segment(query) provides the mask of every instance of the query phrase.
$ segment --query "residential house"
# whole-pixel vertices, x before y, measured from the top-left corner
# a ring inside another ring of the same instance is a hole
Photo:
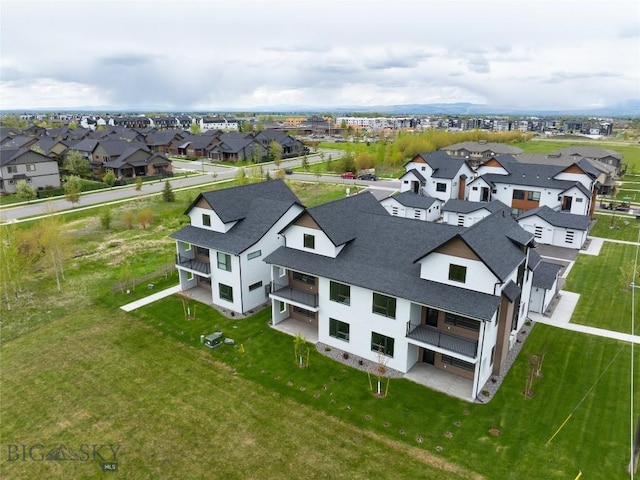
[[[498,200],[490,202],[478,202],[455,199],[451,199],[445,203],[442,209],[442,222],[450,225],[454,225],[468,227],[480,221],[486,217],[497,211],[504,211],[510,214],[510,208]]]
[[[164,153],[168,153],[172,142],[179,142],[184,139],[184,132],[176,129],[172,129],[153,133],[150,134],[145,137],[145,142],[146,144],[152,152]]]
[[[489,202],[493,200],[499,200],[510,207],[515,217],[526,211],[546,205],[552,209],[579,215],[593,215],[596,200],[595,179],[596,175],[590,165],[584,160],[568,166],[529,164],[521,163],[511,155],[497,156],[486,162],[478,168],[476,177],[467,184],[467,199],[471,201]]]
[[[508,215],[497,212],[468,228],[390,216],[372,195],[361,194],[305,210],[282,231],[285,243],[264,259],[271,267],[272,323],[277,325],[283,322],[302,322],[316,330],[318,342],[373,362],[382,354],[388,367],[404,373],[416,368],[435,368],[465,382],[467,400],[474,400],[492,375],[504,372],[508,353],[515,341],[516,333],[526,321],[533,272],[528,267],[529,250],[533,243],[533,235],[525,231]]]
[[[268,303],[268,290],[271,279],[271,268],[262,260],[286,242],[280,231],[304,210],[298,199],[281,179],[201,193],[184,212],[190,219],[190,224],[171,235],[176,241],[177,258],[176,267],[179,273],[181,291],[199,287],[208,290],[212,304],[235,313],[245,313]]]
[[[2,146],[0,149],[0,194],[11,194],[16,192],[16,185],[20,180],[24,180],[38,191],[49,187],[59,187],[61,183],[58,162],[54,159],[42,154],[26,148],[14,148]]]
[[[217,130],[226,131],[239,131],[239,123],[237,119],[228,118],[222,117],[212,117],[206,116],[199,119],[198,123],[200,127],[201,131]]]
[[[484,139],[479,141],[468,141],[458,143],[439,149],[454,157],[465,159],[470,166],[475,169],[484,162],[497,155],[509,154],[514,156],[523,153],[522,149],[501,143],[493,142],[488,142]]]
[[[410,191],[406,191],[385,198],[380,202],[390,215],[434,222],[438,220],[442,214],[441,208],[444,202],[436,198],[417,194]]]
[[[419,194],[437,198],[445,202],[451,199],[464,199],[466,182],[474,177],[474,172],[464,159],[455,158],[442,151],[417,154],[413,159],[405,164],[406,173],[400,177],[402,192],[410,191]]]
[[[15,136],[7,137],[1,145],[3,148],[12,149],[24,149],[29,148],[36,144],[39,137],[30,136],[24,135],[17,135]]]
[[[575,161],[585,158],[605,164],[614,167],[616,170],[615,176],[619,176],[622,172],[623,165],[622,161],[624,156],[615,151],[598,147],[584,146],[570,146],[551,153],[550,155],[558,155],[571,158]]]
[[[178,139],[171,142],[169,146],[169,153],[173,155],[196,157],[207,157],[208,150],[215,142],[214,137],[205,135],[194,135],[185,133],[182,139]]]
[[[170,175],[172,172],[172,162],[162,153],[153,153],[139,146],[132,146],[124,151],[115,159],[103,163],[103,168],[107,171],[113,171],[117,178],[129,178],[159,175]]]
[[[216,143],[209,147],[208,156],[212,161],[225,162],[252,161],[258,162],[264,158],[269,152],[260,142],[256,141],[251,133],[229,132],[218,135]]]
[[[278,143],[282,148],[282,158],[289,158],[303,155],[308,152],[308,149],[301,141],[294,138],[285,132],[278,130],[264,130],[255,135],[255,140],[260,143],[269,153],[271,143],[274,141]]]
[[[587,215],[579,215],[553,210],[546,205],[530,210],[528,210],[518,216],[517,221],[522,228],[534,235],[536,243],[551,245],[574,249],[580,249],[586,241],[591,223],[591,218]]]
[[[118,159],[123,153],[127,152],[129,153],[138,149],[148,152],[150,152],[148,148],[144,143],[136,142],[130,142],[126,140],[108,140],[100,139],[92,152],[92,167],[95,173],[96,172],[100,171],[106,163],[112,162]]]
[[[59,159],[63,158],[65,154],[68,150],[68,146],[61,140],[55,137],[42,136],[32,147],[40,150],[47,156],[55,159]]]

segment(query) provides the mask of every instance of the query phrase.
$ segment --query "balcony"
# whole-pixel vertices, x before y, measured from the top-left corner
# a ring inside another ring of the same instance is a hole
[[[176,261],[176,266],[185,268],[196,272],[202,275],[210,276],[211,272],[211,266],[209,262],[205,262],[197,260],[193,258],[189,258],[178,255]]]
[[[407,337],[415,340],[460,354],[464,355],[470,358],[476,358],[477,352],[478,342],[447,333],[432,327],[421,325],[414,325],[407,321]]]
[[[293,288],[288,285],[283,285],[271,282],[270,298],[272,298],[290,303],[297,304],[302,307],[304,307],[313,311],[317,311],[318,305],[318,295]]]

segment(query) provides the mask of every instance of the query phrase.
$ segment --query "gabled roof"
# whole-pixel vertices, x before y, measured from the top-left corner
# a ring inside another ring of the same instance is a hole
[[[392,196],[391,198],[397,201],[402,205],[406,207],[422,209],[426,209],[430,208],[433,204],[440,201],[439,199],[432,197],[417,194],[410,191],[406,191]]]
[[[511,279],[503,289],[502,292],[507,298],[511,303],[515,302],[521,293],[521,288],[514,282]]]
[[[447,151],[451,151],[466,150],[470,152],[491,152],[496,155],[505,154],[519,155],[524,152],[519,148],[501,143],[491,142],[465,141],[441,148],[440,150]]]
[[[547,206],[542,206],[522,213],[517,219],[519,221],[532,216],[537,216],[554,226],[564,228],[568,228],[583,231],[587,231],[591,221],[589,216],[572,214],[553,210]]]
[[[560,265],[542,261],[534,271],[533,275],[532,286],[542,288],[549,290],[552,288],[557,278],[558,273],[561,267]]]
[[[253,137],[245,133],[235,132],[230,132],[217,136],[221,142],[211,147],[211,149],[230,153],[236,153],[238,152],[255,141]]]
[[[484,209],[491,213],[503,210],[506,212],[510,212],[510,208],[499,200],[495,200],[491,202],[476,202],[464,200],[451,199],[446,202],[442,208],[442,212],[449,212],[467,214]]]
[[[415,161],[417,156],[421,158],[433,169],[432,178],[454,179],[462,167],[466,164],[466,160],[458,158],[452,157],[444,151],[435,151],[433,152],[423,153],[419,154],[406,164],[408,164]]]
[[[535,249],[536,248],[533,248],[529,250],[529,257],[528,268],[533,271],[536,269],[538,265],[542,262],[542,258],[541,257]]]
[[[578,156],[595,159],[608,157],[612,157],[620,160],[624,157],[619,153],[615,151],[601,148],[600,147],[584,146],[570,146],[553,152],[554,154],[558,154],[566,156]]]
[[[29,152],[40,157],[44,160],[57,163],[55,159],[48,157],[37,152],[33,151],[28,148],[7,148],[3,146],[0,149],[0,168],[11,163],[21,163],[15,161],[20,159],[20,157]]]
[[[8,148],[16,148],[14,149],[22,148],[29,144],[34,143],[35,138],[31,136],[21,135],[17,135],[7,139],[2,145],[3,147]]]
[[[72,144],[70,148],[77,151],[91,153],[95,148],[98,142],[98,140],[91,138],[86,138],[74,144]]]
[[[426,178],[416,169],[410,169],[401,176],[400,175],[399,179],[403,179],[404,177],[412,175],[414,176],[422,183],[426,182]]]
[[[284,201],[290,203],[299,203],[299,199],[287,186],[282,180],[269,180],[271,181],[262,182],[200,193],[184,213],[188,214],[191,209],[202,198],[208,203],[224,224],[245,218],[248,214],[254,198],[278,200]]]
[[[355,238],[357,234],[354,222],[354,217],[367,213],[388,216],[388,212],[382,206],[370,193],[366,192],[348,197],[321,205],[307,210],[307,212],[322,229],[335,246],[341,245]]]
[[[131,142],[124,140],[116,140],[111,139],[107,140],[100,140],[96,143],[106,151],[109,156],[118,156],[123,154],[123,153],[131,148],[138,148],[143,150],[149,152],[148,147],[144,144],[140,142]]]
[[[249,248],[262,238],[293,205],[300,205],[298,199],[282,180],[273,180],[210,192],[206,192],[198,196],[192,205],[201,198],[205,198],[220,218],[232,218],[238,222],[226,233],[216,232],[203,228],[187,226],[169,236],[173,238],[196,245],[210,248],[234,254],[239,254]],[[224,214],[226,210],[233,210],[228,215]]]
[[[138,146],[134,146],[127,149],[120,154],[116,159],[105,162],[105,166],[111,168],[120,168],[128,163],[129,159],[137,152],[142,151],[145,155],[145,162],[151,155],[149,151]],[[135,163],[140,164],[140,161]]]

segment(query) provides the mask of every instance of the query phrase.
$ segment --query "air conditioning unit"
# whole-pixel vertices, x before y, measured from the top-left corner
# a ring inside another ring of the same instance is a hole
[[[515,346],[517,339],[517,333],[518,332],[514,331],[510,333],[509,342],[509,350],[510,350]]]

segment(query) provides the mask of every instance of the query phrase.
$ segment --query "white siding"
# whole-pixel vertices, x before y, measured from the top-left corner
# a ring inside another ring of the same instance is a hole
[[[494,284],[499,281],[492,272],[480,261],[457,257],[434,252],[425,257],[419,262],[421,265],[421,278],[476,291],[493,294]],[[463,266],[467,267],[466,276],[465,283],[449,280],[449,266],[452,264]]]
[[[291,225],[285,232],[287,247],[335,258],[342,248],[342,246],[336,247],[322,230],[315,229],[296,225]],[[304,234],[315,236],[315,244],[314,249],[304,248]]]
[[[231,229],[237,222],[223,223],[214,210],[197,207],[193,207],[189,213],[190,223],[192,226],[209,230],[222,233],[225,233]],[[211,216],[211,225],[209,228],[203,224],[203,213]]]

